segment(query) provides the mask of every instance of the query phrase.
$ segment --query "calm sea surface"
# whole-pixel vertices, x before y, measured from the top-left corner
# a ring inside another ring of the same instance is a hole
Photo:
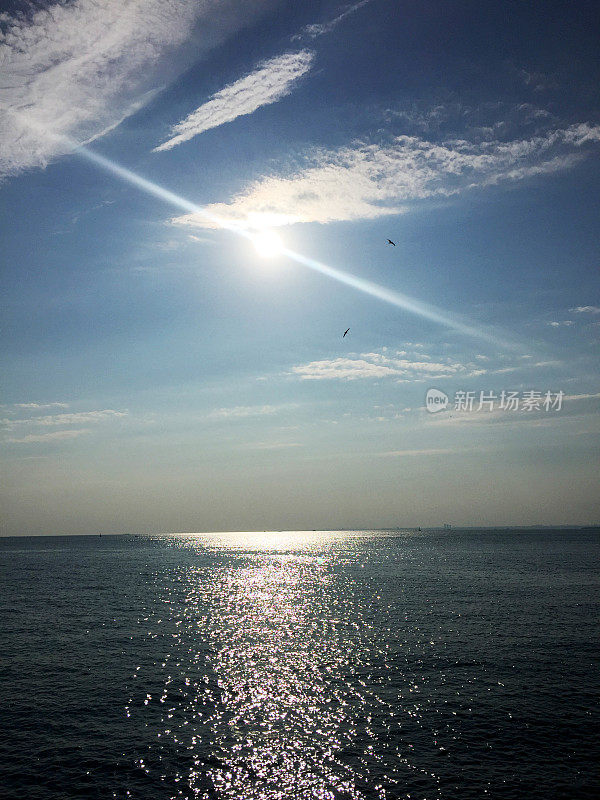
[[[454,531],[446,532],[374,531],[9,539],[0,540],[1,721],[0,726],[0,795],[21,800],[83,798],[282,800],[286,798],[516,799],[600,798],[599,652],[598,637],[600,531]]]

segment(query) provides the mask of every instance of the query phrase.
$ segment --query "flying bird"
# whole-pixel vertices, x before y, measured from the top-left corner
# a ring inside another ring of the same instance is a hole
[[[388,239],[387,238],[387,242],[391,245],[393,246],[397,246],[396,245],[392,240]]]
[[[350,328],[348,328],[344,333],[342,337],[343,338],[345,337],[348,332],[349,332]]]

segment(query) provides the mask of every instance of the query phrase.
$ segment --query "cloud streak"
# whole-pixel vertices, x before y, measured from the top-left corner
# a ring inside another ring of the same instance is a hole
[[[399,450],[393,451],[386,451],[376,454],[377,456],[384,457],[410,457],[431,456],[448,455],[457,452],[455,449],[445,448],[434,449]],[[462,448],[461,453],[466,451]]]
[[[402,213],[415,203],[430,198],[449,197],[477,187],[491,186],[501,182],[522,180],[531,176],[555,172],[571,166],[585,155],[584,147],[600,143],[600,126],[580,123],[528,139],[473,142],[458,138],[438,144],[415,136],[397,136],[388,145],[360,143],[335,150],[313,150],[306,158],[306,167],[288,176],[269,176],[262,178],[227,203],[218,203],[205,207],[206,213],[242,227],[250,228],[312,222],[324,223],[370,219]],[[204,227],[215,227],[209,217],[191,213],[175,218],[174,223]]]
[[[18,438],[10,438],[6,440],[10,443],[19,444],[40,443],[60,441],[73,439],[90,432],[89,429],[71,429],[67,430],[57,431],[39,434],[31,434]]]
[[[591,306],[580,306],[568,309],[572,312],[581,313],[600,314],[600,307],[595,306]]]
[[[193,59],[199,57],[263,10],[266,5],[255,0],[245,3],[243,15],[234,1],[158,0],[60,0],[28,13],[1,16],[0,61],[3,73],[0,91],[0,175],[14,174],[28,168],[44,166],[53,158],[72,149],[64,136],[87,142],[106,133],[139,108]]]
[[[391,351],[385,349],[384,352],[372,352],[316,361],[293,366],[289,374],[304,380],[350,380],[392,378],[399,383],[406,383],[455,378],[467,379],[489,375],[496,375],[560,365],[558,361],[536,362],[527,364],[480,368],[480,361],[463,363],[451,358],[434,360],[423,352],[408,354],[405,350]]]
[[[264,405],[259,405],[255,406],[241,406],[216,409],[207,416],[211,419],[241,419],[264,416],[275,414],[286,408],[286,406]]]
[[[308,50],[302,50],[298,52],[289,52],[264,62],[254,71],[224,88],[212,96],[209,100],[172,128],[170,138],[155,148],[153,152],[168,150],[210,129],[215,128],[232,121],[241,116],[249,115],[263,106],[272,104],[289,95],[300,78],[310,70],[314,59],[314,53]]]
[[[301,33],[291,38],[297,40],[306,37],[311,39],[315,39],[330,32],[346,18],[354,13],[364,6],[373,1],[371,0],[361,0],[352,5],[345,7],[343,11],[335,17],[328,21],[323,23],[310,24],[304,28]]]
[[[28,425],[47,427],[61,426],[77,424],[84,424],[97,423],[122,418],[128,416],[127,412],[118,411],[111,409],[106,409],[97,411],[64,413],[32,417],[24,419],[6,419],[0,420],[2,424],[9,428],[13,428]]]
[[[314,361],[307,364],[292,367],[292,374],[304,380],[347,380],[390,378],[414,379],[450,377],[460,373],[465,374],[467,369],[464,365],[450,362],[446,363],[429,361],[418,361],[402,358],[391,357],[377,353],[367,353],[354,357],[344,357]]]

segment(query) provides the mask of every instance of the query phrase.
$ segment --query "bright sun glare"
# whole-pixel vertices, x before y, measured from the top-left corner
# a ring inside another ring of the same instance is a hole
[[[253,238],[254,247],[259,255],[264,258],[272,258],[278,255],[283,251],[284,243],[278,234],[269,230],[265,230],[256,234]]]

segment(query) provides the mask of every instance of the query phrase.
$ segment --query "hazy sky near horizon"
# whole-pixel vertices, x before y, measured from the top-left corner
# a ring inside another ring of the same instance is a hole
[[[582,524],[599,523],[600,301],[599,262],[600,116],[597,3],[591,2],[501,2],[366,0],[354,3],[265,0],[76,0],[58,3],[0,4],[0,193],[2,248],[1,532],[7,535],[437,525]],[[300,260],[281,252],[267,259],[252,241],[263,230],[273,231]],[[145,188],[91,160],[91,152],[163,188],[182,201]],[[522,408],[528,391],[563,393],[561,408]],[[448,394],[448,409],[432,415],[424,406],[429,387]],[[520,409],[499,409],[501,392],[519,392]],[[474,393],[473,411],[453,410],[460,391]],[[494,407],[477,410],[481,391],[496,396]],[[341,271],[339,281],[312,262]]]

